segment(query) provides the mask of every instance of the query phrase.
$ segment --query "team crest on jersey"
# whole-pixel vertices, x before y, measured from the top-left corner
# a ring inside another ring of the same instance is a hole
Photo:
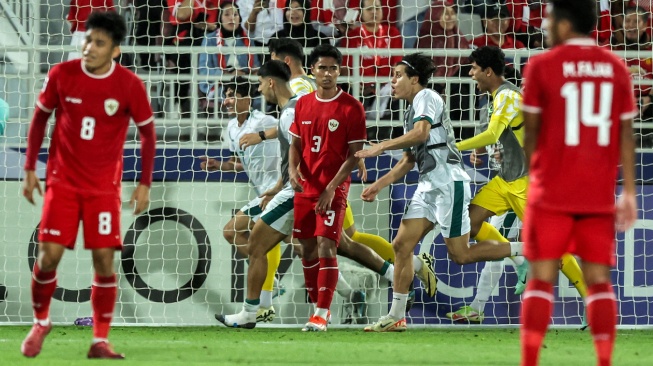
[[[338,121],[334,119],[330,119],[328,123],[328,127],[331,132],[333,132],[338,128],[339,124],[339,122]]]
[[[114,99],[106,99],[104,103],[105,112],[106,112],[108,116],[112,116],[117,112],[119,105],[118,101]]]

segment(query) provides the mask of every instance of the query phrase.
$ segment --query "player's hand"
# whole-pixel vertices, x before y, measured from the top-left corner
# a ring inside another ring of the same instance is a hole
[[[303,180],[297,169],[289,169],[289,181],[294,191],[299,193],[303,192],[303,186],[301,182]]]
[[[379,193],[379,189],[376,184],[373,184],[364,189],[361,195],[361,199],[366,202],[373,202],[378,194]]]
[[[202,156],[199,158],[201,162],[200,166],[202,170],[211,172],[214,171],[220,170],[221,164],[218,160],[206,157],[207,156]]]
[[[363,182],[367,181],[367,170],[364,161],[364,159],[360,159],[358,163],[358,171],[357,175],[361,180]]]
[[[618,197],[616,207],[616,229],[620,232],[624,232],[631,228],[634,224],[637,219],[637,207],[635,195],[633,194],[622,193],[622,195]]]
[[[316,214],[324,214],[331,209],[331,204],[333,200],[335,193],[335,189],[326,188],[321,194],[316,204],[315,211]]]
[[[265,210],[266,206],[279,191],[276,187],[275,187],[266,191],[258,197],[261,198],[263,198],[262,199],[259,205],[262,210]]]
[[[374,144],[370,143],[372,148],[368,149],[361,150],[355,153],[355,157],[359,158],[363,158],[374,157],[381,155],[384,151],[382,144]]]
[[[150,187],[142,184],[139,184],[134,191],[131,197],[130,202],[130,206],[134,208],[133,213],[137,215],[141,213],[148,207],[149,203],[149,197]]]
[[[253,146],[258,144],[262,142],[262,140],[259,134],[257,133],[250,133],[242,136],[239,141],[239,144],[243,150],[250,146]]]
[[[30,203],[34,205],[35,203],[33,196],[34,189],[36,189],[41,197],[43,194],[42,190],[40,186],[40,180],[36,174],[36,172],[32,170],[25,170],[25,176],[23,182],[23,195]]]

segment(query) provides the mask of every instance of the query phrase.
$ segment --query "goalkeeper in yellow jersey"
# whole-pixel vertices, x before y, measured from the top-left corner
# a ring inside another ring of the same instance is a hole
[[[475,50],[470,54],[471,69],[469,74],[476,83],[480,91],[490,93],[489,110],[489,124],[485,131],[471,138],[459,142],[455,145],[460,151],[480,149],[490,145],[494,147],[495,152],[490,159],[490,168],[499,172],[473,198],[469,207],[471,226],[470,236],[477,241],[494,240],[501,242],[509,242],[495,228],[486,221],[490,217],[502,214],[512,209],[522,221],[526,204],[526,190],[528,182],[528,166],[523,148],[524,135],[522,110],[521,112],[522,96],[519,88],[504,78],[505,64],[505,55],[499,48],[486,46]],[[578,290],[583,298],[586,294],[585,286],[582,278],[582,273],[574,257],[568,254],[563,257],[561,269],[564,274]],[[516,293],[523,292],[527,268],[525,264],[518,267],[519,282]]]

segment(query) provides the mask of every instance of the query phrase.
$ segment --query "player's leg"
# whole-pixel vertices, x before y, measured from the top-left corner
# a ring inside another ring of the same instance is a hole
[[[33,269],[31,288],[34,317],[34,324],[21,346],[21,352],[28,357],[35,357],[40,353],[44,339],[50,331],[52,327],[49,317],[51,299],[57,284],[56,270],[66,248],[73,248],[78,231],[79,221],[80,203],[75,192],[51,185],[45,192],[43,211],[39,231],[39,251],[36,263]]]
[[[223,236],[229,243],[235,245],[238,252],[244,256],[248,256],[248,242],[249,234],[254,225],[253,218],[261,214],[262,211],[256,202],[258,200],[253,200],[235,214],[227,224],[223,227]]]
[[[331,204],[331,209],[323,213],[316,214],[315,229],[315,234],[317,237],[317,248],[319,260],[319,268],[317,281],[318,293],[317,291],[316,311],[304,328],[303,331],[325,331],[329,314],[331,304],[339,276],[337,257],[337,247],[340,240],[345,213],[346,205],[346,196],[338,193],[334,198]]]
[[[553,289],[558,273],[559,258],[568,250],[574,224],[572,216],[529,206],[527,209],[529,220],[525,221],[524,233],[526,257],[531,263],[530,276],[523,297],[521,319],[521,333],[522,365],[536,365],[539,357],[539,352],[549,324],[554,301]],[[557,230],[550,230],[553,226]]]
[[[584,275],[588,288],[588,295],[585,300],[589,322],[599,365],[610,365],[616,334],[616,325],[617,317],[616,300],[611,281],[610,268],[615,264],[614,253],[614,240],[615,236],[614,221],[614,215],[596,215],[584,217],[575,222],[574,233],[577,253],[583,260],[582,264]]]
[[[254,226],[250,235],[249,264],[247,275],[247,293],[241,312],[230,315],[216,315],[216,319],[228,327],[251,329],[255,327],[257,320],[257,312],[262,308],[260,299],[263,286],[267,276],[268,268],[268,253],[278,246],[279,241],[283,240],[286,236],[270,226],[263,220],[258,220]]]
[[[434,227],[434,223],[425,218],[410,218],[410,215],[408,219],[403,219],[400,225],[397,235],[393,241],[393,246],[395,253],[395,266],[393,286],[393,298],[391,307],[388,315],[382,317],[375,323],[364,328],[365,332],[401,332],[407,330],[405,318],[406,306],[409,295],[409,289],[414,277],[413,260],[413,255],[415,248],[421,239]],[[410,213],[418,210],[414,198],[404,218]]]
[[[372,249],[382,258],[390,263],[394,263],[394,252],[391,243],[382,237],[378,235],[371,234],[358,231],[355,224],[352,210],[348,202],[347,204],[345,218],[343,222],[343,228],[346,234],[354,241],[362,244]]]
[[[229,327],[253,328],[257,322],[274,320],[275,312],[271,302],[271,288],[267,291],[268,299],[264,299],[266,283],[270,275],[271,267],[276,273],[281,253],[274,253],[280,250],[279,242],[285,239],[292,230],[294,207],[294,192],[289,188],[281,191],[270,201],[256,222],[249,236],[248,242],[249,264],[247,278],[247,292],[242,311],[236,314],[228,315],[216,314],[216,319]],[[275,264],[270,258],[272,253],[276,257]]]
[[[92,345],[88,353],[88,358],[106,358],[121,359],[125,356],[114,352],[108,340],[109,333],[117,296],[117,281],[114,269],[114,255],[116,251],[122,249],[120,222],[121,203],[119,194],[110,194],[112,195],[88,196],[84,197],[82,214],[85,248],[92,250],[93,266],[95,270],[91,293],[91,304],[93,312],[93,338]]]

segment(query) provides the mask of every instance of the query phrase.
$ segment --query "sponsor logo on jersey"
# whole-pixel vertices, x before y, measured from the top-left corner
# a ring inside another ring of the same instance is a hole
[[[329,131],[333,132],[338,128],[339,124],[339,122],[338,121],[334,119],[330,119],[328,123],[328,125]]]
[[[68,97],[69,96],[65,97],[65,101],[68,102],[75,104],[82,104],[82,99],[78,98]]]
[[[311,124],[311,121],[302,121],[302,124],[307,125]]]
[[[104,103],[105,112],[106,112],[108,116],[112,116],[117,112],[119,105],[118,101],[114,99],[106,99]]]

